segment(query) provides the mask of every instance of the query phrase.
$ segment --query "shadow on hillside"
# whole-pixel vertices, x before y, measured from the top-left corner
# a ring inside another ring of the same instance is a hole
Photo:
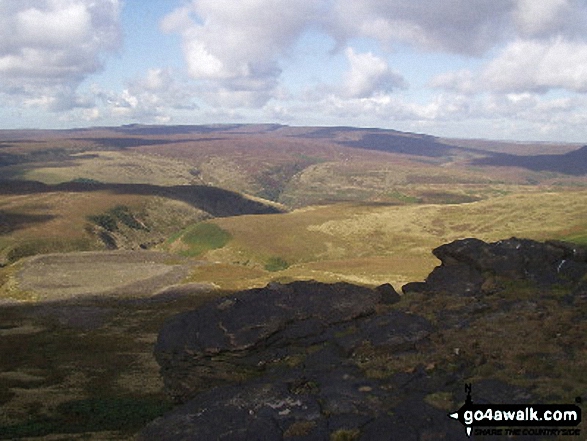
[[[238,193],[215,187],[199,185],[182,185],[165,187],[147,184],[127,184],[71,182],[54,185],[48,185],[34,181],[0,181],[0,195],[20,195],[55,192],[86,192],[107,191],[116,194],[130,194],[148,196],[158,196],[185,202],[216,217],[225,217],[252,214],[273,214],[283,212],[277,208],[255,201],[246,198]]]
[[[560,155],[548,154],[542,155],[520,156],[511,154],[495,153],[492,156],[472,161],[472,165],[520,167],[534,171],[547,171],[561,173],[571,175],[583,175],[587,174],[587,145],[579,149]]]
[[[439,142],[436,137],[428,135],[416,134],[411,134],[389,130],[366,129],[347,127],[332,127],[328,128],[321,128],[310,133],[298,136],[309,138],[326,139],[331,138],[335,142],[341,145],[355,148],[426,157],[431,158],[438,158],[453,155],[458,151],[472,151],[472,149],[454,146]],[[347,141],[340,141],[333,139],[338,135],[347,132],[364,132],[359,140]]]
[[[32,437],[55,436],[60,439],[79,439],[80,434],[115,430],[120,433],[115,439],[128,439],[146,424],[171,409],[171,402],[162,390],[158,391],[149,385],[160,383],[158,371],[151,368],[153,338],[167,318],[184,311],[198,307],[223,293],[202,290],[173,298],[136,298],[90,297],[30,304],[0,305],[0,372],[11,374],[0,378],[0,405],[5,415],[14,416],[0,421],[0,439],[19,439]],[[34,408],[21,398],[24,393],[29,397],[35,397],[37,402]],[[73,387],[69,378],[85,378]],[[34,372],[34,375],[16,375],[21,372]],[[139,373],[140,383],[132,381]],[[56,394],[62,399],[55,404]]]
[[[0,167],[19,166],[26,166],[35,163],[41,163],[45,166],[54,166],[52,167],[66,166],[65,163],[69,161],[74,161],[78,159],[70,154],[74,153],[80,153],[83,149],[75,150],[68,150],[64,148],[48,148],[28,151],[24,153],[20,152],[0,152]],[[2,178],[6,179],[6,170],[1,170]],[[3,147],[9,147],[7,144]]]
[[[35,224],[39,224],[50,221],[56,217],[52,215],[38,215],[2,210],[0,210],[0,235],[8,234],[20,229],[23,229],[31,226]]]
[[[90,142],[97,144],[98,146],[107,148],[124,149],[144,146],[163,145],[187,142],[183,139],[178,140],[160,139],[131,138],[121,137],[105,137],[103,138],[74,138],[74,140]]]
[[[421,135],[413,137],[401,136],[392,136],[385,134],[366,134],[358,141],[348,141],[339,143],[347,146],[364,149],[411,155],[437,158],[449,155],[455,148],[436,141],[434,137]]]
[[[480,149],[454,146],[439,142],[434,136],[418,134],[407,134],[390,130],[361,129],[346,127],[330,127],[318,129],[309,133],[296,136],[324,139],[332,138],[334,142],[349,147],[432,158],[440,158],[465,153],[486,156],[479,159],[472,160],[469,164],[479,166],[519,167],[534,171],[556,172],[571,175],[587,175],[587,146],[564,154],[525,155],[527,156],[504,153],[497,153]],[[360,132],[365,131],[359,140],[349,141],[337,141],[335,136],[349,132]]]

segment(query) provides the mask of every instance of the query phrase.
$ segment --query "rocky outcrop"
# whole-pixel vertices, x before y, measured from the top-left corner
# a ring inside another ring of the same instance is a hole
[[[457,241],[436,248],[432,253],[443,263],[433,270],[424,283],[409,283],[402,288],[404,293],[417,291],[424,292],[444,292],[448,291],[462,295],[474,295],[482,292],[490,293],[500,289],[500,281],[525,281],[534,284],[538,287],[547,288],[554,286],[578,286],[587,272],[587,251],[562,242],[552,241],[541,243],[530,240],[513,238],[493,243],[486,243],[480,240],[471,238]]]
[[[390,286],[373,290],[344,283],[330,285],[314,282],[295,282],[288,285],[273,283],[265,288],[249,290],[233,297],[219,299],[197,310],[178,315],[167,323],[159,335],[155,350],[156,359],[161,366],[166,389],[177,401],[184,402],[203,390],[231,381],[239,381],[259,375],[272,367],[300,364],[311,346],[318,348],[327,342],[338,349],[337,365],[365,338],[371,338],[376,345],[386,344],[395,347],[413,344],[427,335],[431,328],[423,318],[409,317],[395,311],[386,316],[374,316],[377,305],[396,299],[389,291]],[[400,327],[401,332],[375,332],[375,328],[384,322],[391,322],[389,329]]]
[[[309,281],[284,285],[273,283],[265,288],[250,290],[231,297],[219,299],[199,309],[177,316],[168,322],[160,333],[155,350],[167,390],[178,402],[187,403],[165,417],[150,424],[141,434],[142,440],[235,439],[327,439],[337,432],[341,437],[358,435],[359,427],[373,439],[382,428],[398,430],[406,435],[405,439],[417,439],[422,430],[430,432],[430,440],[442,440],[449,433],[461,440],[461,430],[446,420],[444,413],[423,402],[423,396],[411,397],[412,405],[402,404],[406,397],[390,395],[379,381],[368,378],[351,359],[355,350],[366,347],[381,349],[388,353],[407,353],[425,345],[433,326],[423,317],[396,310],[378,311],[398,301],[400,297],[389,284],[372,289],[344,283],[326,284]],[[390,418],[389,413],[394,407],[409,413],[410,405],[414,416],[424,408],[428,410],[426,418],[433,417],[438,426],[428,421],[416,430],[405,414]]]
[[[536,372],[535,361],[550,356],[553,381],[560,381],[564,391],[567,371],[552,369],[557,364],[566,365],[581,355],[582,324],[567,335],[555,334],[560,327],[553,305],[559,305],[561,317],[579,323],[587,317],[584,282],[587,271],[587,253],[559,242],[540,243],[517,239],[488,244],[473,238],[438,247],[434,253],[442,262],[423,283],[405,285],[403,300],[389,284],[372,289],[343,283],[329,285],[311,281],[283,285],[275,283],[215,300],[200,308],[171,318],[161,330],[155,349],[167,392],[180,404],[175,410],[149,424],[139,435],[139,440],[345,440],[467,440],[463,426],[447,417],[447,412],[457,410],[465,399],[463,384],[473,378],[476,403],[526,403],[537,398],[532,389],[509,383],[503,379],[522,374],[517,383],[546,382]],[[519,298],[509,284],[526,284],[542,294],[533,299]],[[546,350],[554,335],[564,340],[565,350],[559,353],[555,345]],[[506,328],[514,323],[524,330],[515,336]],[[573,300],[569,302],[560,294],[562,286]],[[558,289],[556,297],[545,295],[551,289]],[[422,300],[411,304],[411,294]],[[547,310],[552,320],[543,320]]]

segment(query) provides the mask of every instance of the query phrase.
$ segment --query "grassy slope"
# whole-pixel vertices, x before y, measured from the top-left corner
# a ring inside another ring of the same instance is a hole
[[[22,140],[5,143],[0,154],[0,164],[16,164],[2,169],[3,174],[50,183],[64,182],[76,179],[88,179],[112,183],[148,183],[154,185],[208,184],[273,200],[295,207],[345,201],[360,201],[402,203],[412,200],[427,203],[455,203],[490,197],[497,192],[517,191],[513,186],[528,184],[587,185],[587,178],[504,167],[471,167],[466,161],[483,156],[479,151],[454,150],[437,157],[421,155],[416,151],[409,155],[359,148],[363,136],[369,136],[370,130],[303,128],[282,127],[276,130],[259,126],[237,127],[220,126],[211,131],[169,131],[165,133],[143,134],[111,129],[93,129],[81,131],[24,133]],[[503,144],[487,142],[471,143],[470,147],[528,154],[565,152],[578,146],[560,145]],[[411,135],[384,132],[392,138],[411,139]],[[458,140],[447,140],[454,145],[459,144]],[[4,134],[14,140],[16,134]]]
[[[90,216],[103,214],[119,206],[127,207],[145,221],[150,230],[139,230],[121,227],[117,233],[123,246],[134,248],[143,241],[151,240],[164,237],[196,220],[204,218],[204,213],[186,203],[155,196],[124,194],[115,194],[107,191],[75,192],[56,191],[52,192],[20,195],[3,195],[0,199],[0,213],[7,218],[6,229],[0,237],[0,259],[7,261],[14,253],[25,255],[41,253],[103,249],[104,245],[88,230],[96,227],[89,220]]]
[[[267,191],[261,184],[283,176],[291,180],[279,187],[280,200],[295,206],[345,200],[350,203],[310,207],[282,215],[246,216],[213,220],[212,241],[201,227],[192,227],[184,243],[178,234],[169,247],[206,258],[210,265],[197,267],[190,276],[191,281],[209,281],[230,290],[262,285],[273,279],[347,280],[371,285],[392,281],[396,286],[424,278],[438,262],[429,251],[439,244],[468,235],[492,241],[514,235],[540,239],[561,238],[587,241],[586,192],[558,191],[550,194],[534,185],[567,183],[567,177],[505,168],[466,169],[459,163],[443,165],[380,152],[343,148],[325,140],[260,136],[245,140],[239,135],[185,135],[200,141],[114,150],[89,140],[89,136],[113,137],[112,130],[97,131],[72,134],[68,141],[60,133],[25,133],[24,138],[47,137],[42,143],[32,142],[3,147],[2,153],[16,155],[26,152],[31,162],[5,168],[17,177],[27,177],[53,183],[79,178],[118,182],[174,185],[201,181],[252,193]],[[3,307],[0,340],[0,363],[0,402],[4,412],[0,418],[0,433],[10,438],[23,434],[31,436],[50,433],[108,431],[100,435],[64,435],[68,439],[130,439],[134,431],[169,405],[161,390],[161,381],[151,353],[156,334],[166,316],[195,307],[220,291],[173,302],[128,305],[114,302],[39,305],[37,310],[31,305]],[[84,238],[88,215],[104,213],[118,205],[126,205],[138,213],[145,213],[157,228],[170,234],[183,226],[194,212],[185,203],[149,196],[112,194],[107,192],[61,193],[0,196],[0,213],[16,215],[18,228],[0,233],[0,249],[6,250],[19,241],[48,239],[48,246],[77,246],[75,240]],[[484,335],[498,332],[496,348],[510,343],[518,323],[494,324],[489,316],[485,327],[478,331]],[[0,282],[7,291],[19,289],[12,284],[20,263],[0,270]],[[422,360],[415,360],[412,366],[395,357],[365,368],[377,371],[398,362],[401,369],[413,368]],[[434,311],[439,307],[435,299],[416,298],[403,301]],[[449,340],[466,353],[473,340],[458,333]],[[264,268],[271,260],[288,262],[289,268],[271,273]],[[486,199],[472,204],[445,205],[449,202],[469,199]],[[407,205],[391,206],[356,203],[357,200]],[[345,142],[359,139],[349,132],[338,137]],[[300,130],[282,129],[282,136],[299,135]],[[290,177],[297,164],[309,166]],[[128,410],[135,419],[119,422]],[[70,155],[90,151],[98,157]],[[581,338],[580,328],[567,338]],[[443,205],[414,205],[418,201]],[[535,321],[536,330],[544,326],[542,321]],[[93,329],[93,321],[104,322]],[[528,348],[538,353],[545,348]],[[4,139],[15,139],[14,133]]]
[[[213,221],[230,235],[219,245],[197,237],[187,245],[178,240],[172,248],[195,257],[203,253],[215,266],[206,275],[238,288],[277,277],[292,278],[344,279],[371,284],[390,280],[397,284],[423,278],[436,263],[429,251],[441,243],[469,235],[491,240],[516,235],[541,238],[544,232],[584,241],[584,224],[569,217],[581,209],[573,201],[577,193],[566,193],[565,189],[579,188],[585,179],[511,168],[471,167],[465,162],[472,153],[453,157],[412,156],[346,147],[338,143],[360,141],[362,131],[337,129],[316,137],[321,129],[283,128],[265,133],[263,127],[220,128],[213,136],[205,132],[148,135],[126,134],[108,129],[95,129],[83,132],[38,134],[32,141],[10,142],[2,151],[23,161],[18,176],[53,183],[83,178],[106,182],[170,185],[205,182],[258,194],[269,194],[292,207],[336,203],[273,216],[249,216]],[[122,204],[152,221],[151,230],[124,231],[127,237],[116,237],[118,244],[128,247],[144,242],[155,243],[162,238],[149,239],[158,230],[170,235],[187,224],[189,218],[202,219],[179,202],[134,195],[116,195],[104,192],[81,194],[58,192],[0,197],[0,212],[25,216],[18,228],[0,235],[0,256],[21,242],[31,242],[27,253],[99,248],[103,245],[87,234],[87,216],[106,212]],[[557,189],[562,198],[539,193],[551,188]],[[229,281],[236,264],[239,276]],[[480,200],[479,204],[446,205]],[[526,146],[504,146],[507,151]],[[550,225],[542,226],[542,219],[551,219]],[[550,146],[548,152],[556,151],[560,146]]]
[[[170,408],[172,404],[163,391],[159,368],[152,355],[152,350],[157,334],[165,319],[182,311],[197,307],[217,294],[203,293],[176,302],[138,303],[127,304],[116,300],[104,299],[98,302],[87,299],[36,305],[29,304],[3,308],[0,332],[0,354],[11,354],[0,358],[0,439],[132,440],[133,434],[145,424]]]
[[[89,155],[71,155],[72,161],[63,166],[45,167],[39,167],[26,171],[23,175],[23,179],[38,181],[48,184],[56,184],[82,178],[108,183],[127,183],[131,184],[142,183],[161,185],[173,185],[202,184],[201,180],[191,172],[193,167],[182,161],[174,160],[153,155],[143,155],[131,152],[97,151]]]
[[[328,281],[341,279],[368,284],[391,282],[397,285],[424,278],[438,262],[429,251],[441,244],[464,237],[475,237],[492,242],[514,236],[538,239],[571,239],[584,236],[587,229],[587,191],[568,191],[564,192],[543,192],[509,195],[468,204],[450,205],[416,205],[394,206],[343,204],[302,209],[281,215],[246,216],[211,220],[232,237],[225,247],[206,252],[203,257],[215,264],[212,271],[198,271],[193,280],[226,283],[226,273],[237,267],[240,279],[229,285],[241,287],[262,284],[273,278],[314,278]],[[279,258],[287,262],[291,267],[277,273],[265,273],[263,269],[270,258]]]

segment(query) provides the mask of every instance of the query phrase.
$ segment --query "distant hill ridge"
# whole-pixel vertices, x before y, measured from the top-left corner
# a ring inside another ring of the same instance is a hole
[[[202,135],[219,134],[233,137],[266,136],[274,138],[299,138],[320,141],[326,141],[346,147],[433,158],[465,155],[479,158],[472,161],[472,165],[503,166],[521,167],[536,171],[551,171],[574,175],[587,174],[587,150],[583,148],[570,152],[567,146],[561,150],[566,152],[562,154],[553,153],[560,150],[554,142],[548,153],[536,155],[520,155],[518,150],[527,150],[519,146],[532,145],[539,145],[544,143],[522,143],[497,141],[493,143],[507,146],[508,152],[494,152],[490,147],[493,141],[485,140],[466,140],[450,139],[424,134],[398,131],[391,129],[368,128],[339,126],[335,127],[309,127],[274,124],[222,124],[200,125],[148,125],[132,124],[118,127],[96,127],[62,130],[10,130],[0,131],[0,164],[9,165],[21,162],[5,150],[9,147],[23,143],[39,143],[39,139],[56,139],[63,137],[73,141],[91,142],[100,148],[130,148],[182,143],[202,140]],[[218,138],[205,141],[221,141],[226,138]],[[29,161],[33,158],[24,157],[19,160]]]

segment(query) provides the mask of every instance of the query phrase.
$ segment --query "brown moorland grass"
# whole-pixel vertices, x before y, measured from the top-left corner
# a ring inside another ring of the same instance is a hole
[[[50,183],[79,179],[91,179],[104,182],[134,183],[143,182],[164,185],[192,183],[205,183],[278,201],[292,207],[346,201],[365,201],[403,204],[411,198],[426,203],[456,203],[488,197],[505,186],[529,184],[576,186],[586,184],[586,177],[547,172],[536,172],[513,167],[472,167],[467,161],[484,155],[481,151],[451,150],[450,156],[437,157],[400,154],[354,147],[364,135],[392,136],[398,139],[411,139],[419,135],[389,131],[380,132],[370,129],[251,126],[216,126],[202,129],[140,131],[133,133],[134,128],[101,128],[58,132],[36,131],[0,133],[15,140],[3,144],[1,153],[9,155],[8,162],[17,161],[16,165],[3,169],[9,174]],[[483,141],[440,140],[451,145],[462,145],[512,153],[536,154],[541,153],[565,153],[578,147],[573,145],[518,143],[497,143]]]
[[[207,252],[202,257],[212,262],[263,269],[268,259],[273,257],[282,259],[289,264],[288,268],[266,277],[315,278],[321,280],[341,279],[375,285],[387,281],[397,284],[423,279],[438,263],[429,251],[444,243],[467,237],[475,237],[488,241],[495,241],[515,236],[539,240],[554,239],[568,240],[587,232],[587,191],[562,191],[513,194],[467,204],[458,204],[387,206],[363,204],[343,204],[307,208],[280,215],[245,216],[211,220],[233,237],[223,248]],[[211,274],[209,282],[215,282]]]
[[[97,216],[106,214],[117,208],[123,207],[146,224],[141,229],[129,228],[119,222],[119,230],[116,234],[119,246],[134,249],[144,242],[159,242],[182,227],[208,216],[204,212],[187,203],[157,196],[130,194],[121,194],[103,191],[74,192],[58,191],[17,195],[0,195],[0,222],[5,228],[0,237],[0,260],[11,261],[19,257],[41,253],[97,250],[104,249],[104,244],[96,237],[96,224],[91,220]]]
[[[256,177],[285,161],[297,161],[301,146],[306,155],[323,160],[310,167],[303,186],[285,188],[300,201],[344,200],[350,196],[391,205],[350,203],[306,208],[282,215],[238,217],[212,221],[232,236],[223,247],[203,254],[210,264],[194,268],[186,282],[208,281],[231,290],[263,285],[272,280],[314,279],[326,281],[346,280],[367,285],[393,282],[397,289],[405,282],[423,279],[438,262],[429,251],[442,243],[469,235],[492,241],[512,236],[587,240],[586,191],[567,191],[558,184],[584,180],[515,169],[478,168],[470,173],[459,171],[462,164],[441,167],[388,154],[335,146],[330,140],[268,138],[258,133],[252,140],[235,142],[238,132],[223,140],[190,142],[215,135],[185,135],[185,143],[125,149],[142,155],[117,154],[101,156],[104,165],[110,157],[117,165],[105,171],[102,179],[139,179],[143,170],[154,174],[153,179],[183,179],[183,168],[165,168],[178,162],[158,162],[156,155],[173,149],[179,160],[203,169],[203,179],[242,188],[260,189]],[[151,355],[156,335],[166,317],[196,307],[222,292],[217,290],[169,301],[102,299],[96,303],[88,299],[2,307],[0,338],[0,364],[0,434],[9,439],[48,437],[44,439],[133,439],[131,434],[170,405],[161,390],[160,372]],[[495,310],[467,332],[446,332],[436,350],[426,355],[411,353],[407,355],[358,353],[362,367],[376,376],[412,371],[422,365],[433,371],[435,364],[470,362],[475,365],[474,380],[495,372],[505,380],[524,385],[545,372],[552,372],[550,379],[540,380],[541,395],[555,393],[573,396],[584,393],[585,351],[577,351],[573,363],[556,363],[569,342],[583,339],[586,325],[567,326],[572,317],[552,300],[546,318],[538,316],[530,301],[518,314],[529,327],[519,334],[519,324]],[[171,204],[161,198],[103,193],[71,194],[63,192],[0,198],[0,211],[16,215],[19,227],[0,236],[0,248],[8,248],[16,241],[50,238],[62,244],[70,237],[83,237],[87,215],[103,213],[120,204],[148,212],[155,223],[171,233],[193,212],[176,200]],[[74,137],[114,137],[112,130],[104,129],[68,135],[42,132],[50,138],[44,145],[33,143],[4,149],[15,153],[19,147],[41,152],[46,147],[66,149],[54,159],[88,150],[104,150],[99,143]],[[463,306],[476,299],[446,299],[416,295],[397,306],[433,319],[436,311]],[[23,168],[26,173],[41,164],[57,174],[49,179],[79,178],[78,171],[98,172],[90,157],[71,157],[61,176],[58,169],[42,161]],[[0,269],[1,293],[34,299],[34,292],[21,292],[17,278],[24,261]],[[427,401],[451,410],[462,403],[450,403],[441,395],[432,395]],[[270,258],[281,259],[290,266],[272,273],[264,268]],[[451,198],[462,195],[486,200],[469,204],[447,205]],[[361,137],[350,130],[335,136],[338,141],[356,141]],[[513,287],[501,296],[524,296],[524,287]],[[300,135],[299,129],[287,128],[281,135]],[[488,362],[477,361],[479,352],[492,355]],[[512,348],[500,363],[499,357],[504,347]],[[550,190],[536,187],[536,183],[554,185]],[[417,205],[417,199],[438,204]],[[548,339],[534,338],[542,332]],[[163,176],[176,170],[177,176]]]
[[[54,192],[20,195],[4,195],[0,197],[0,209],[4,212],[14,212],[32,215],[49,215],[51,219],[26,226],[13,232],[12,236],[16,239],[54,236],[64,238],[83,234],[87,216],[100,213],[118,205],[124,205],[135,207],[144,204],[146,199],[144,196],[113,194],[109,192],[97,191],[93,192]]]
[[[190,264],[175,257],[163,253],[143,250],[144,251],[106,251],[40,255],[29,258],[23,264],[17,276],[19,290],[34,292],[38,301],[52,301],[84,296],[110,295],[123,292],[125,297],[134,296],[148,296],[170,285],[179,283],[187,276]]]
[[[0,353],[7,356],[0,357],[0,439],[111,440],[132,440],[143,425],[169,409],[172,403],[164,393],[158,366],[151,353],[157,334],[165,319],[179,312],[191,309],[223,293],[203,291],[169,302],[155,302],[130,300],[126,303],[115,298],[88,299],[8,306],[1,306]]]
[[[155,155],[146,155],[133,152],[97,151],[91,155],[79,154],[71,154],[72,160],[63,165],[52,167],[37,167],[24,173],[23,179],[38,181],[48,184],[55,184],[80,179],[89,179],[105,183],[123,183],[132,184],[143,183],[155,185],[175,185],[202,184],[202,181],[194,171],[194,167],[184,161],[180,161]]]

